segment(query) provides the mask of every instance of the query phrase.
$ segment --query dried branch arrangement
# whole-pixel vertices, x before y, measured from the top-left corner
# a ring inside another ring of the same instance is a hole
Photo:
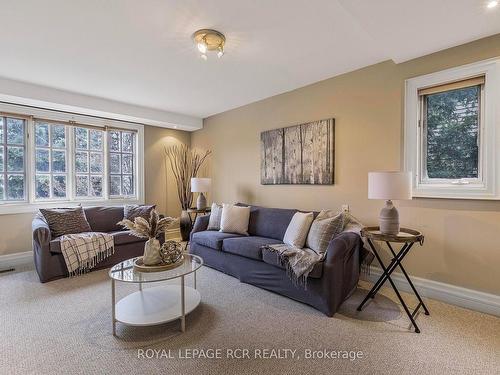
[[[206,159],[211,153],[211,151],[199,152],[190,148],[189,146],[182,144],[165,147],[165,155],[170,165],[176,180],[178,197],[181,204],[182,209],[185,210],[191,207],[193,199],[193,195],[190,189],[190,184],[191,178],[196,177],[200,168]]]
[[[166,229],[176,223],[178,219],[177,218],[167,217],[159,218],[159,215],[156,210],[152,210],[150,216],[149,221],[141,217],[136,217],[133,222],[128,219],[124,219],[118,223],[118,224],[131,231],[131,234],[137,237],[144,238],[155,238],[159,237],[161,233],[164,233]]]

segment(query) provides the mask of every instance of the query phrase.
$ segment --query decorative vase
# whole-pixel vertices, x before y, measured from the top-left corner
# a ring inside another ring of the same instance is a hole
[[[190,216],[187,210],[182,210],[180,217],[179,226],[180,226],[180,230],[182,241],[188,241],[192,229],[192,225]]]
[[[160,264],[162,261],[160,250],[160,243],[158,239],[154,238],[150,238],[145,244],[143,260],[144,265],[149,266]]]

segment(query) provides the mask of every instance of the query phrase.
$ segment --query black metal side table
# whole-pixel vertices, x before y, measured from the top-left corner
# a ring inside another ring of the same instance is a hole
[[[198,209],[195,207],[191,208],[190,208],[186,211],[188,212],[191,223],[191,226],[193,226],[197,218],[200,214],[203,215],[209,214],[211,211],[211,207],[207,207],[202,209]],[[194,218],[193,216],[194,213]]]
[[[430,315],[428,310],[409,277],[401,262],[411,249],[416,242],[423,246],[424,237],[421,232],[411,229],[401,228],[397,235],[392,235],[382,234],[378,227],[364,227],[361,232],[361,236],[366,238],[375,256],[382,267],[383,273],[362,302],[356,310],[361,311],[366,302],[371,298],[373,299],[384,283],[388,280],[402,305],[404,309],[415,329],[416,334],[421,332],[417,325],[414,318],[421,307],[424,309],[425,315]],[[415,295],[419,301],[419,303],[412,313],[410,311],[391,277],[391,275],[398,266],[399,266]],[[373,241],[378,241],[385,242],[393,256],[390,264],[386,267],[383,262],[374,245]],[[402,243],[403,245],[397,254],[390,243]]]
[[[197,218],[200,215],[206,215],[210,213],[211,211],[211,207],[207,207],[202,209],[197,209],[196,207],[192,207],[192,208],[187,209],[187,211],[190,223],[190,232],[191,232],[193,228]],[[189,245],[189,237],[186,242],[185,249],[184,249],[186,252]]]

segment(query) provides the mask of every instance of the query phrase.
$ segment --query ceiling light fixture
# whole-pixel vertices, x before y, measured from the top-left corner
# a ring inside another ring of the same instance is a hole
[[[491,9],[492,8],[496,7],[499,3],[499,1],[497,0],[492,0],[488,2],[487,7]]]
[[[213,51],[217,51],[217,57],[220,58],[224,55],[224,47],[226,39],[224,35],[218,31],[210,29],[202,29],[197,31],[193,35],[193,40],[195,41],[198,51],[202,54],[200,55],[203,60],[207,60],[208,56],[207,52]]]

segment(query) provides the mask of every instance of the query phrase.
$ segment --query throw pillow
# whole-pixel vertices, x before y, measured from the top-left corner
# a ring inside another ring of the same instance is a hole
[[[308,213],[296,212],[290,222],[285,233],[283,240],[284,243],[299,248],[303,248],[312,222],[313,222],[314,216],[312,212]]]
[[[306,246],[318,253],[324,253],[326,250],[331,239],[343,231],[345,223],[345,215],[341,212],[330,210],[322,210],[312,224],[309,233],[307,237]]]
[[[133,221],[138,217],[142,217],[143,218],[149,222],[150,216],[152,210],[155,209],[156,205],[126,205],[124,208],[124,219],[127,219]]]
[[[86,218],[83,208],[80,206],[75,208],[45,209],[40,209],[40,212],[46,220],[51,232],[52,237],[58,237],[67,234],[73,234],[85,232],[91,232],[92,230]]]
[[[221,223],[221,219],[223,206],[215,203],[212,203],[210,215],[207,230],[220,230]]]
[[[229,204],[223,204],[220,227],[220,232],[240,234],[244,235],[248,235],[248,226],[250,215],[250,207],[245,207],[237,206]]]

